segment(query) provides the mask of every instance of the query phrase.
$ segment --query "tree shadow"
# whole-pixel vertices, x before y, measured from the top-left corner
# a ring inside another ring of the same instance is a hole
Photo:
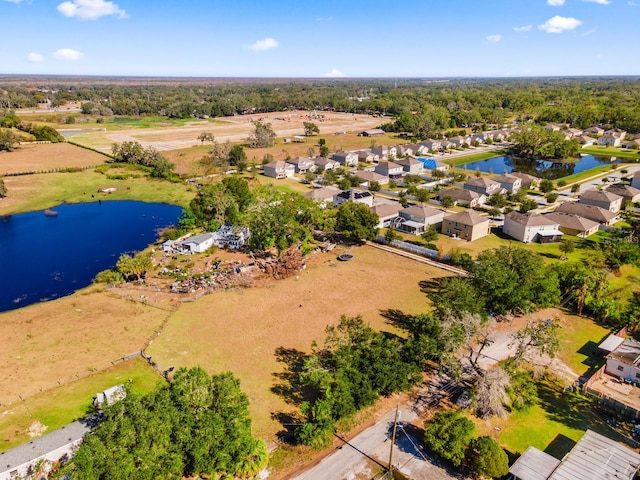
[[[387,309],[385,310],[380,310],[380,315],[386,319],[386,323],[394,327],[407,331],[409,331],[411,327],[413,315],[407,314],[400,310],[396,309]]]
[[[419,281],[419,285],[421,292],[428,296],[432,295],[440,290],[440,282],[447,277],[439,277],[426,280]]]
[[[290,444],[295,444],[295,438],[294,434],[296,429],[302,422],[295,412],[289,413],[280,411],[280,412],[271,412],[271,419],[279,422],[282,427],[282,429],[275,434],[279,441]]]
[[[298,406],[303,402],[313,398],[311,390],[303,386],[300,381],[299,377],[304,367],[304,362],[310,355],[294,348],[277,347],[275,355],[278,362],[284,364],[284,368],[282,372],[276,372],[272,374],[276,380],[275,384],[271,387],[271,391],[284,399],[287,403]]]
[[[558,434],[549,445],[545,448],[544,452],[558,459],[562,459],[576,444],[576,442],[562,434]]]

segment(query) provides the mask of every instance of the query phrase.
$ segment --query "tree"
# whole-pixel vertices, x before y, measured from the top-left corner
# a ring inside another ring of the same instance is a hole
[[[441,203],[444,208],[450,208],[454,206],[455,202],[455,201],[451,196],[447,195],[446,195],[441,199]]]
[[[547,201],[547,203],[551,204],[556,202],[559,196],[559,194],[554,192],[550,192],[545,195],[545,197]]]
[[[171,385],[160,385],[145,397],[129,392],[125,399],[110,406],[105,411],[103,420],[84,440],[75,456],[62,469],[61,473],[75,479],[96,478],[136,478],[141,479],[197,477],[203,475],[216,477],[218,473],[237,477],[254,476],[266,465],[268,457],[265,443],[252,437],[248,397],[240,390],[239,381],[229,372],[209,377],[199,366],[188,370],[183,368],[176,371]]]
[[[12,132],[12,131],[8,129],[4,129],[0,128],[0,151],[12,151],[20,141],[20,137]]]
[[[547,320],[528,321],[526,327],[514,333],[511,337],[510,347],[516,346],[516,350],[514,357],[516,362],[521,360],[529,353],[534,352],[540,355],[546,354],[553,359],[560,346],[559,342],[558,333],[560,326],[557,321],[549,319]]]
[[[112,156],[114,157],[114,161],[121,163],[140,164],[144,164],[145,151],[141,144],[137,142],[128,141],[118,144],[116,143],[112,144]]]
[[[254,124],[254,130],[248,139],[248,143],[251,148],[263,148],[273,146],[276,136],[275,132],[274,132],[270,123],[264,123],[257,121]]]
[[[565,260],[567,259],[569,254],[571,254],[575,249],[575,244],[572,240],[564,239],[560,242],[559,247],[559,251],[563,253],[562,259]]]
[[[434,242],[434,241],[438,239],[438,233],[439,233],[435,225],[431,224],[426,231],[422,234],[421,233],[421,238],[428,243]]]
[[[377,181],[373,181],[369,183],[369,190],[372,192],[379,192],[381,189],[380,183]]]
[[[481,436],[471,440],[468,451],[467,456],[470,468],[475,472],[482,477],[489,478],[501,477],[507,474],[509,470],[509,461],[506,452],[500,448],[499,444],[492,438],[488,436]]]
[[[519,210],[523,213],[526,213],[530,211],[535,209],[538,206],[535,200],[527,198],[521,202]]]
[[[122,274],[127,281],[137,281],[144,280],[147,271],[153,267],[150,255],[145,253],[139,253],[133,256],[126,254],[120,256],[116,264],[117,271]]]
[[[243,163],[246,164],[247,158],[244,148],[240,145],[234,145],[230,150],[228,155],[228,159],[229,165],[234,166],[238,166]]]
[[[320,131],[318,126],[314,123],[310,122],[303,122],[304,132],[305,130],[305,136],[310,136],[319,135]]]
[[[540,191],[546,194],[549,193],[554,190],[555,187],[553,182],[551,180],[547,179],[541,179],[539,187]]]
[[[476,387],[476,402],[478,414],[483,418],[487,418],[493,416],[506,416],[505,405],[508,401],[507,389],[511,383],[508,375],[502,368],[498,366],[485,371],[485,372],[478,380]]]
[[[6,186],[2,177],[0,177],[0,198],[5,198],[7,195],[8,191]]]
[[[438,411],[434,416],[432,420],[425,422],[425,435],[424,439],[426,447],[441,457],[452,462],[454,466],[460,466],[465,458],[466,449],[470,442],[475,430],[475,426],[473,422],[456,411]]]
[[[505,197],[502,193],[498,192],[499,193],[496,193],[490,197],[487,203],[491,206],[498,208],[502,208],[506,206],[507,204],[507,200]]]
[[[209,132],[203,132],[196,138],[201,141],[201,145],[202,144],[206,141],[213,143],[215,139],[213,134]]]
[[[170,178],[173,174],[175,168],[175,164],[174,164],[164,157],[165,156],[160,155],[153,163],[151,166],[152,170],[151,177],[165,179]]]
[[[376,214],[371,211],[367,205],[357,202],[344,202],[339,207],[336,219],[336,230],[342,233],[348,239],[352,241],[359,242],[363,240],[373,240],[377,233],[379,220]]]
[[[416,200],[422,203],[426,203],[431,197],[431,193],[426,189],[421,188],[417,188],[415,194]]]
[[[387,243],[387,244],[391,244],[394,240],[397,240],[402,238],[392,227],[388,227],[385,232],[384,238]]]
[[[580,190],[580,184],[576,183],[574,183],[571,188],[571,193],[578,193]]]

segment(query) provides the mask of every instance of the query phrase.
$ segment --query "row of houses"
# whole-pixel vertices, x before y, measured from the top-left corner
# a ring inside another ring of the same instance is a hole
[[[573,138],[577,138],[582,146],[589,146],[595,144],[603,146],[609,146],[636,149],[640,148],[640,134],[634,135],[627,139],[628,133],[624,130],[616,128],[606,130],[599,126],[595,125],[584,130],[573,128],[567,128],[563,125],[549,123],[544,128],[550,131],[558,131],[568,140]]]

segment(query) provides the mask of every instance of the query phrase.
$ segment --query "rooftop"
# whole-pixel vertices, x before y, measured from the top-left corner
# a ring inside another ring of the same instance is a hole
[[[505,221],[508,220],[526,226],[560,225],[557,222],[547,217],[547,216],[536,213],[525,213],[511,212],[505,216]]]
[[[454,222],[461,223],[467,225],[477,225],[482,223],[489,222],[488,217],[482,216],[478,214],[472,210],[466,210],[461,212],[445,217],[446,220]]]

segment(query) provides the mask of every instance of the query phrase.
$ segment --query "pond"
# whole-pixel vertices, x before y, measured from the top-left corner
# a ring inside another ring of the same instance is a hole
[[[5,311],[71,294],[76,290],[88,286],[98,272],[113,267],[121,254],[140,251],[156,240],[160,229],[176,223],[182,211],[181,207],[171,205],[130,201],[105,201],[79,204],[63,204],[48,210],[0,217],[0,271],[3,279],[0,291],[0,311]]]
[[[529,160],[512,157],[503,156],[495,157],[485,160],[468,163],[458,168],[465,168],[469,171],[474,171],[478,170],[482,172],[501,174],[505,172],[509,173],[515,171],[530,174],[542,178],[547,178],[553,180],[577,173],[585,171],[598,166],[618,163],[620,160],[613,157],[609,157],[589,155],[581,155],[577,160],[562,162],[558,161],[536,160]]]

